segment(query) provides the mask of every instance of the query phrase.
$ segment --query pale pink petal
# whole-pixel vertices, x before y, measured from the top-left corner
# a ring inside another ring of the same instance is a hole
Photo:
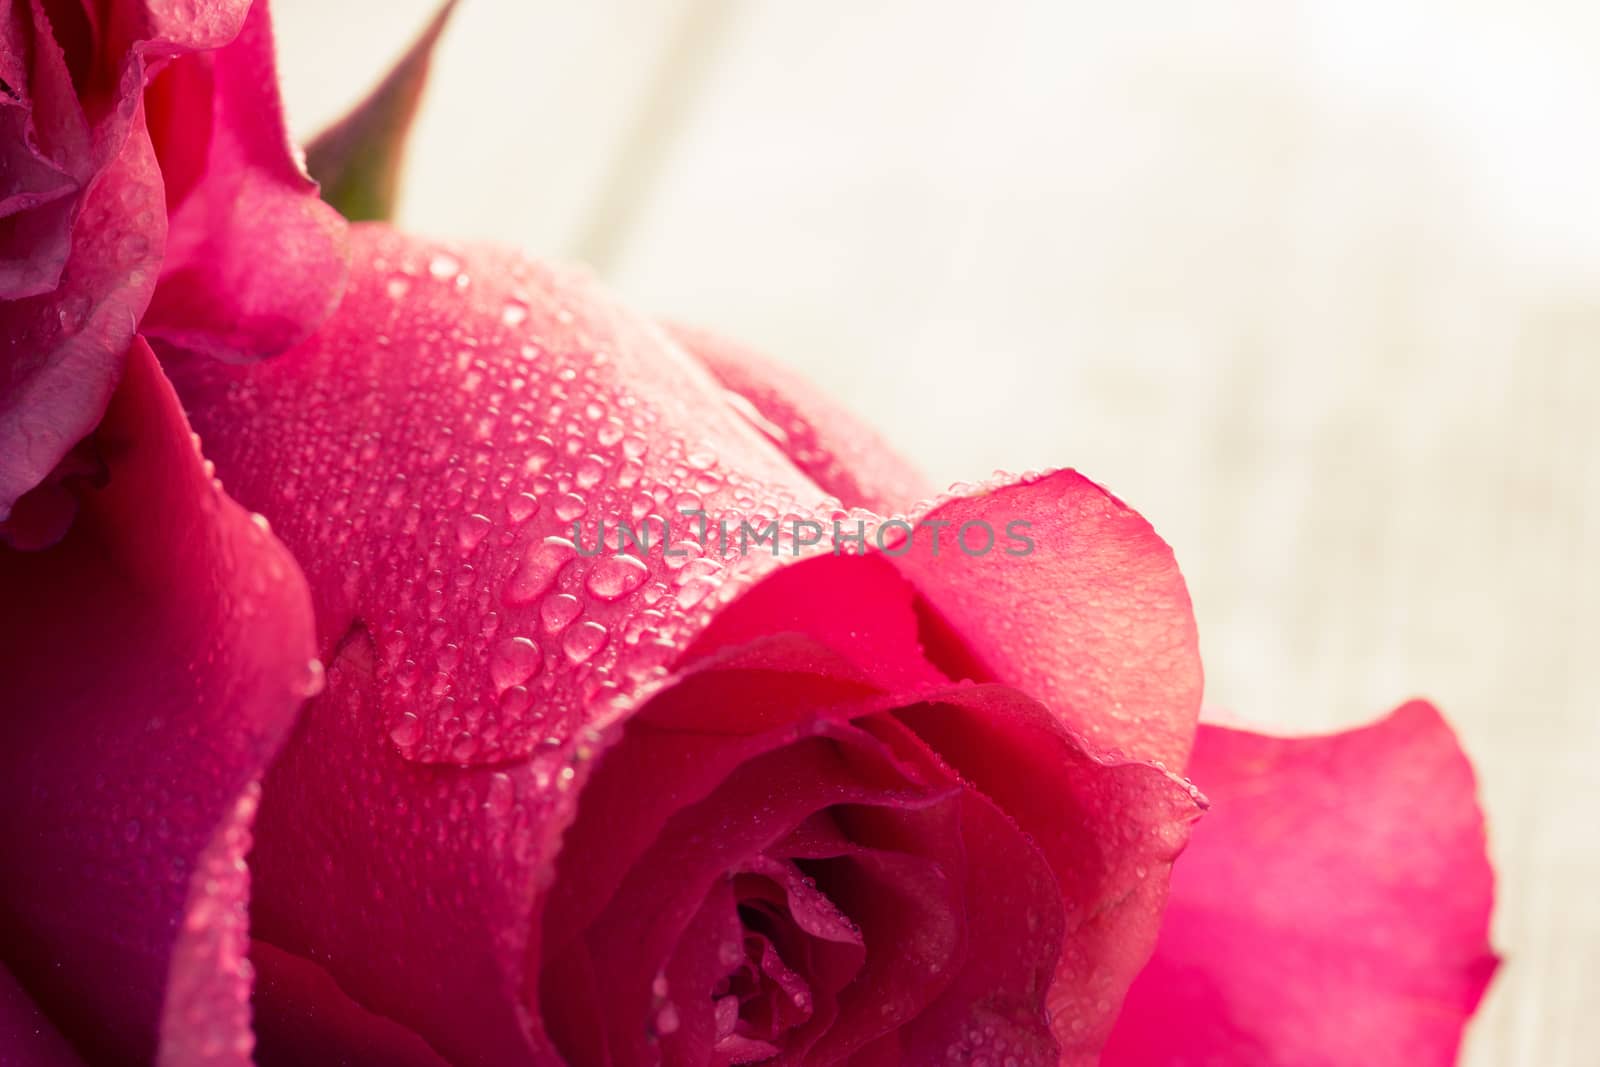
[[[1060,471],[947,500],[922,518],[908,542],[896,548],[896,562],[925,598],[930,623],[923,638],[931,659],[952,676],[1006,683],[1043,702],[1068,729],[1084,738],[1094,751],[1182,766],[1192,740],[1199,709],[1202,679],[1196,628],[1186,588],[1170,549],[1136,511],[1074,471]]]

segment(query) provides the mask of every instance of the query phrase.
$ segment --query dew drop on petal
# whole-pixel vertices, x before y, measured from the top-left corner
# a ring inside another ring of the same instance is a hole
[[[390,739],[403,751],[411,749],[421,737],[421,725],[418,716],[410,712],[405,712],[390,731]]]
[[[581,664],[593,657],[606,643],[608,636],[607,630],[602,624],[592,621],[585,621],[568,630],[563,640],[563,650],[570,661],[575,664]]]
[[[559,632],[571,623],[581,611],[581,604],[577,597],[570,594],[560,593],[547,598],[541,606],[540,613],[546,632],[553,633]]]
[[[526,322],[529,316],[529,308],[525,301],[515,298],[510,298],[504,305],[501,315],[502,322],[509,328],[515,328]]]
[[[576,546],[569,540],[553,536],[530,546],[512,576],[504,592],[504,599],[510,606],[528,603],[545,592],[554,582],[561,569],[576,553]]]
[[[542,665],[542,656],[539,648],[530,638],[518,636],[506,639],[496,645],[490,659],[490,672],[495,685],[502,691],[512,686],[521,684],[537,673]]]
[[[431,275],[436,279],[442,281],[447,281],[455,278],[461,272],[461,265],[460,261],[448,253],[440,251],[434,254],[430,260],[428,268]]]
[[[482,514],[474,513],[462,517],[457,524],[457,538],[462,551],[468,552],[475,548],[483,539],[491,527],[491,520]]]
[[[493,814],[499,816],[507,815],[511,811],[515,797],[514,785],[509,775],[503,772],[497,772],[490,779],[485,806]]]
[[[530,493],[522,492],[507,497],[505,506],[507,515],[511,522],[520,523],[526,520],[537,510],[538,504],[537,497]]]
[[[604,600],[614,600],[626,595],[639,587],[648,575],[648,569],[644,562],[631,555],[615,555],[599,561],[588,574],[585,587],[593,595]]]

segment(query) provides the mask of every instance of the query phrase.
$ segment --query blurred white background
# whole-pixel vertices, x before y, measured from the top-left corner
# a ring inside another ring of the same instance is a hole
[[[1590,1065],[1600,1042],[1600,918],[1589,883],[1600,877],[1600,91],[1600,6],[1589,0],[1378,0],[1059,3],[938,8],[919,3],[550,2],[466,0],[444,40],[414,142],[401,222],[429,234],[511,242],[545,257],[586,259],[636,304],[737,334],[807,372],[872,421],[941,483],[1030,467],[1076,465],[1139,507],[1177,548],[1199,613],[1211,706],[1297,731],[1360,723],[1417,693],[1435,698],[1458,726],[1481,771],[1502,889],[1495,941],[1509,959],[1467,1044],[1473,1067]],[[291,124],[307,136],[352,103],[428,18],[434,0],[276,0]]]

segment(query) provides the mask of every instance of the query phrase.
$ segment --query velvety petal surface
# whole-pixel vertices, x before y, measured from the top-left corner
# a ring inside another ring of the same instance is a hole
[[[343,289],[347,258],[344,220],[317,196],[317,185],[307,177],[289,140],[279,100],[268,4],[257,0],[234,40],[216,51],[182,56],[163,69],[149,89],[151,127],[167,179],[169,234],[160,282],[141,329],[157,343],[229,360],[246,360],[278,353],[307,337],[336,306]]]
[[[1202,724],[1188,772],[1213,802],[1173,875],[1172,894],[1154,958],[1133,986],[1104,1058],[1107,1067],[1275,1067],[1286,1063],[1313,1067],[1429,1067],[1454,1063],[1461,1033],[1497,965],[1486,936],[1494,889],[1472,770],[1449,729],[1430,705],[1415,701],[1368,727],[1330,736],[1282,738]]]
[[[935,492],[926,478],[884,441],[876,431],[829,398],[799,374],[740,344],[706,330],[677,323],[666,323],[665,329],[712,373],[729,393],[736,408],[813,480],[849,507],[862,507],[884,515],[907,509]]]
[[[6,967],[84,1054],[114,1062],[246,1064],[249,1054],[245,855],[259,774],[284,738],[303,698],[318,685],[307,591],[293,560],[260,522],[225,496],[202,461],[176,399],[145,344],[134,343],[125,375],[96,437],[109,469],[105,488],[84,491],[78,520],[62,542],[39,553],[0,550],[0,646],[7,692],[0,730],[0,936]]]

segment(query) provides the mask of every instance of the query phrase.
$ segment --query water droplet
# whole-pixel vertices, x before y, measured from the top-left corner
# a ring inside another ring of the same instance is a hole
[[[513,685],[504,691],[500,696],[499,705],[501,712],[508,717],[517,717],[531,705],[531,695],[526,687],[521,685]]]
[[[596,597],[608,600],[614,600],[626,595],[639,587],[648,575],[648,568],[640,559],[630,555],[615,555],[599,561],[589,573],[586,583],[587,590]]]
[[[511,810],[515,797],[514,785],[509,775],[503,772],[496,772],[490,779],[485,805],[492,814],[499,816],[507,815]]]
[[[603,458],[593,455],[587,455],[579,464],[575,473],[575,480],[578,487],[582,489],[587,489],[591,488],[600,482],[604,476],[606,468],[606,464]]]
[[[563,522],[570,522],[582,517],[587,512],[587,504],[583,497],[575,493],[567,493],[558,498],[555,502],[553,508],[556,517]]]
[[[539,647],[529,638],[520,636],[502,640],[495,648],[490,660],[490,673],[496,686],[502,691],[512,686],[521,684],[538,672],[543,663]]]
[[[538,498],[531,493],[523,492],[508,496],[505,506],[508,518],[514,523],[520,523],[526,520],[538,509]]]
[[[512,298],[507,301],[502,310],[501,318],[503,323],[509,328],[515,328],[526,322],[529,316],[529,308],[525,302],[516,298]]]
[[[541,618],[547,632],[556,633],[568,626],[581,611],[581,604],[577,597],[563,593],[548,597],[541,606]]]
[[[297,679],[293,689],[298,695],[307,699],[317,695],[323,690],[325,683],[325,671],[323,665],[319,659],[313,658],[306,662],[301,677]]]
[[[481,542],[491,527],[491,520],[482,514],[474,513],[462,517],[457,524],[457,537],[462,551],[469,552]]]
[[[606,628],[600,623],[593,621],[585,621],[567,631],[563,641],[563,650],[570,661],[575,664],[580,664],[592,658],[606,643],[608,636]]]
[[[457,277],[461,270],[461,262],[447,252],[436,252],[431,258],[428,267],[430,273],[436,280],[447,281]]]
[[[409,749],[416,744],[421,735],[421,724],[419,719],[414,713],[406,712],[400,718],[390,732],[391,740],[403,750]]]
[[[526,604],[545,592],[555,580],[561,569],[576,553],[576,546],[569,540],[553,536],[529,547],[506,588],[504,598],[509,605]]]

